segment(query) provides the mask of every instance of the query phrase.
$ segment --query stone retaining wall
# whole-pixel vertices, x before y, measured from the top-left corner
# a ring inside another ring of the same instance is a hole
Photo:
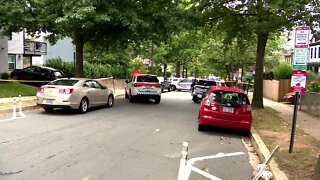
[[[303,94],[302,95],[300,101],[300,109],[308,113],[318,116],[320,116],[320,93],[307,92]]]

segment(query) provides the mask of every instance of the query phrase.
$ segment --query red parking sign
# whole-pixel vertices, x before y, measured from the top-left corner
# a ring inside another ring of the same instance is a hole
[[[291,89],[293,92],[304,93],[306,90],[306,78],[307,72],[305,71],[297,70],[293,70],[292,72],[291,85]]]

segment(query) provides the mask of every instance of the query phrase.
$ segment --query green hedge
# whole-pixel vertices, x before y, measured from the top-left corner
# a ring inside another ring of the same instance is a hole
[[[97,78],[112,77],[121,79],[122,78],[127,78],[128,73],[128,69],[124,67],[118,66],[112,66],[108,64],[101,65],[99,64],[92,64],[85,62],[84,63],[84,77],[89,78]],[[46,66],[61,70],[63,71],[66,77],[74,77],[75,75],[75,70],[74,63],[72,62],[65,62],[61,60],[63,59],[57,58],[53,59],[50,59],[46,61],[45,66]]]
[[[274,71],[274,75],[275,79],[279,80],[280,79],[291,79],[292,69],[291,65],[290,65],[286,63],[280,63],[279,65],[275,67]]]
[[[10,76],[9,73],[5,72],[0,74],[0,79],[9,79]]]

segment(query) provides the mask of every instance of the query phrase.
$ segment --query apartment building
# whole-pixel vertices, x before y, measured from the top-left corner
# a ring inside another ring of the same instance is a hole
[[[308,64],[308,70],[312,71],[316,73],[319,73],[320,71],[320,67],[319,69],[320,63],[320,41],[317,41],[313,40],[313,42],[309,44],[309,60],[307,66]]]
[[[42,56],[47,54],[47,43],[43,42],[44,40],[43,36],[35,37],[36,36],[31,36],[24,32],[20,32],[18,33],[12,33],[12,34],[8,39],[8,63],[9,67],[8,70],[10,71],[14,69],[21,69],[28,66],[33,65],[42,65],[43,61],[40,60]],[[37,56],[40,59],[36,60]]]

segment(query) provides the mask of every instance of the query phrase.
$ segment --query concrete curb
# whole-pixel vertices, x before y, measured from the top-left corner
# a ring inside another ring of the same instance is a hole
[[[253,128],[251,128],[252,135],[251,136],[251,141],[259,156],[260,160],[260,161],[264,162],[270,155],[270,152],[255,129]],[[273,179],[278,180],[288,180],[288,178],[284,172],[280,170],[277,163],[273,160],[269,163],[269,165],[270,169],[273,174]]]

